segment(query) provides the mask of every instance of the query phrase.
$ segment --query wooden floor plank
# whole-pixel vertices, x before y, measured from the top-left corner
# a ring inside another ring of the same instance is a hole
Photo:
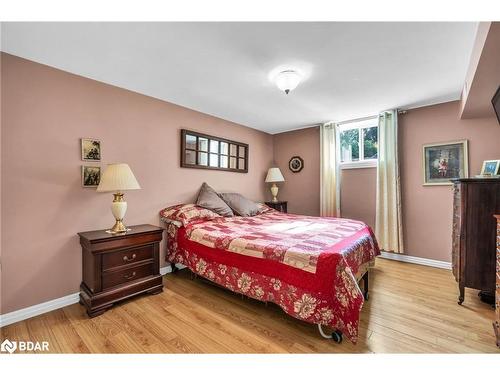
[[[46,326],[49,327],[48,331],[53,333],[47,341],[50,343],[57,341],[60,348],[60,352],[67,353],[90,353],[90,351],[76,331],[73,326],[66,317],[61,308],[50,313],[44,314],[44,317],[46,322]]]
[[[320,337],[316,326],[295,319],[283,313],[279,307],[250,299],[213,285],[199,278],[192,279],[188,269],[164,277],[165,290],[162,294],[141,296],[115,306],[104,314],[92,319],[88,318],[83,307],[77,304],[1,328],[1,340],[50,341],[50,353],[286,353],[445,353],[500,352],[495,345],[491,323],[494,316],[494,309],[478,300],[477,291],[467,290],[464,306],[457,305],[457,286],[450,271],[378,258],[370,276],[370,300],[365,302],[360,319],[359,342],[355,345],[347,341],[339,345]]]

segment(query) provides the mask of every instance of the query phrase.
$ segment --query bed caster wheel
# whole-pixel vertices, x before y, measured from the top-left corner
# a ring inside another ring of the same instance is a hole
[[[341,343],[342,341],[342,333],[340,330],[336,330],[331,333],[333,334],[328,334],[323,331],[321,324],[318,324],[318,326],[319,332],[322,337],[326,339],[332,339],[333,341],[337,343]]]
[[[343,336],[342,338],[342,333],[339,331],[334,331],[331,337],[333,341],[340,344],[342,342]]]

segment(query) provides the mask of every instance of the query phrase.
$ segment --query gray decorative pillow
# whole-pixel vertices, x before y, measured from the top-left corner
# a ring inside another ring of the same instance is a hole
[[[230,207],[220,198],[216,191],[207,184],[203,183],[197,198],[197,205],[206,209],[213,211],[222,216],[229,217],[235,216]]]
[[[224,201],[233,211],[235,213],[240,216],[254,216],[258,214],[261,210],[261,206],[254,202],[237,193],[220,193],[219,195]]]

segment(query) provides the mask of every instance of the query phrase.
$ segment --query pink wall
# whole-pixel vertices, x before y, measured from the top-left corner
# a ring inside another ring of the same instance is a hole
[[[111,194],[98,193],[93,189],[81,188],[79,138],[92,137],[102,140],[102,166],[112,162],[128,162],[143,189],[129,192],[125,195],[129,205],[125,222],[130,225],[144,223],[159,224],[158,213],[161,208],[181,202],[192,202],[202,182],[206,181],[216,189],[239,192],[255,200],[265,200],[264,177],[273,160],[273,139],[271,135],[178,106],[51,68],[2,53],[2,137],[1,141],[2,171],[2,314],[11,311],[77,292],[81,278],[81,252],[76,232],[106,228],[114,223],[109,207],[112,199]],[[179,167],[180,128],[187,128],[248,143],[250,152],[249,173],[244,174],[228,172],[185,169]]]
[[[401,169],[404,232],[406,253],[409,255],[446,261],[451,261],[452,195],[451,186],[422,186],[422,145],[426,143],[453,141],[463,139],[469,139],[469,176],[479,175],[482,161],[492,159],[500,159],[500,126],[494,117],[479,119],[462,120],[458,119],[459,109],[459,101],[447,103],[411,110],[405,115],[400,117]]]
[[[286,182],[278,184],[280,188],[278,199],[288,201],[288,212],[307,215],[319,216],[320,162],[320,151],[319,126],[305,129],[282,133],[278,134],[274,136],[274,160],[276,164],[282,172]],[[289,170],[288,165],[289,159],[294,156],[300,156],[304,161],[304,169],[298,173],[294,173]]]
[[[376,189],[376,168],[363,168],[359,169],[345,169],[341,171],[341,216],[362,221],[375,228],[375,211]]]

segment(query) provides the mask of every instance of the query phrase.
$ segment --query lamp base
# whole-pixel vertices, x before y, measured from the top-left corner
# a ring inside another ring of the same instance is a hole
[[[123,224],[122,220],[116,219],[116,221],[115,225],[107,232],[112,233],[120,233],[127,232],[129,229]]]
[[[272,201],[273,202],[278,202],[277,196],[278,194],[278,187],[274,182],[271,188],[270,188],[272,196],[273,196]]]
[[[111,229],[107,231],[107,233],[114,234],[124,233],[128,231],[127,227],[124,225],[123,221],[127,208],[127,202],[124,201],[123,197],[123,193],[118,192],[113,194],[114,198],[111,208],[114,217],[116,221],[114,225]]]

